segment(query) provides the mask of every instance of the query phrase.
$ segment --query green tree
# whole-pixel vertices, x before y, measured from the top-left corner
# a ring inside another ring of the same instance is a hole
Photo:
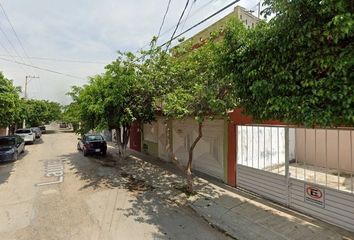
[[[26,121],[26,125],[29,126],[38,126],[44,123],[47,123],[55,120],[59,120],[61,117],[61,107],[59,103],[47,101],[48,100],[41,100],[31,99],[29,100],[25,100],[23,101],[24,105],[24,117]]]
[[[225,117],[228,111],[234,109],[237,104],[237,100],[234,96],[234,90],[231,79],[224,73],[224,69],[220,68],[222,59],[220,56],[223,50],[221,42],[215,42],[212,37],[207,43],[197,49],[193,49],[191,45],[186,43],[174,49],[174,57],[168,61],[167,81],[165,83],[166,87],[172,84],[173,88],[166,88],[169,90],[164,94],[163,109],[164,114],[169,118],[179,119],[190,118],[194,118],[198,125],[198,135],[194,140],[189,148],[188,162],[185,171],[187,178],[187,191],[193,192],[192,177],[192,171],[193,151],[203,135],[203,124],[206,119],[212,119],[216,117]],[[178,160],[173,156],[174,161]]]
[[[225,35],[225,45],[224,66],[229,74],[234,79],[236,92],[246,112],[258,120],[277,119],[292,124],[299,124],[309,126],[336,126],[341,125],[354,126],[354,31],[353,0],[298,1],[268,0],[264,3],[269,7],[264,11],[267,15],[272,14],[276,15],[267,23],[261,23],[256,29],[245,32],[240,24],[233,24]]]
[[[0,71],[0,127],[7,127],[16,123],[20,119],[21,115],[21,102],[19,96],[19,89],[13,86],[13,82],[4,77],[4,76]]]
[[[121,153],[124,156],[130,133],[130,129],[131,125],[134,121],[138,121],[142,123],[151,121],[154,115],[153,100],[153,95],[151,91],[151,85],[144,81],[141,81],[139,67],[139,59],[131,53],[119,53],[118,58],[110,64],[106,66],[106,70],[103,74],[92,77],[88,85],[85,85],[82,89],[74,88],[71,94],[75,103],[78,107],[82,134],[90,130],[97,129],[101,130],[107,128],[110,130],[115,129],[117,133],[116,139]]]
[[[80,124],[80,120],[79,116],[80,112],[79,106],[76,102],[72,102],[72,103],[62,107],[62,116],[61,121],[72,124],[74,132],[77,132],[79,129]]]

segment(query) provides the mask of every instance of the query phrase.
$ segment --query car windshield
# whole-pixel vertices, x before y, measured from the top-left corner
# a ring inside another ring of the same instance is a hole
[[[11,146],[15,145],[15,138],[0,138],[0,147],[7,146]]]
[[[15,132],[21,134],[23,133],[27,133],[25,134],[30,133],[31,133],[31,130],[25,129],[20,129]]]
[[[90,136],[86,136],[86,141],[102,141],[103,140],[102,136],[98,135],[88,135]]]

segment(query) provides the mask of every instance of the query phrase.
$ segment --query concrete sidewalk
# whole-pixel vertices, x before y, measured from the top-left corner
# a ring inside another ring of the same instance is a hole
[[[224,231],[229,235],[237,239],[250,239],[254,240],[259,239],[354,239],[354,234],[345,230],[299,213],[278,205],[256,196],[236,189],[229,189],[226,186],[220,187],[203,179],[198,178],[198,181],[206,182],[204,186],[198,190],[198,195],[189,199],[190,205],[195,212],[214,226]]]
[[[186,204],[192,208],[196,214],[206,220],[209,224],[235,239],[344,239],[354,239],[354,233],[352,233],[314,218],[309,217],[276,204],[246,192],[228,186],[215,180],[195,175],[194,184],[197,195],[189,197],[175,189],[176,184],[181,184],[183,180],[178,171],[173,164],[165,162],[139,152],[129,151],[130,157],[137,161],[143,161],[147,171],[140,172],[138,177],[145,179],[152,182],[154,186],[160,189],[160,193],[165,199],[172,200],[180,204]],[[155,174],[146,173],[152,169],[154,169]]]

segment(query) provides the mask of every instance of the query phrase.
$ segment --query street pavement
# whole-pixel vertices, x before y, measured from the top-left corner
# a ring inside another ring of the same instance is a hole
[[[0,164],[0,240],[76,240],[137,239],[229,239],[224,234],[213,228],[190,208],[176,203],[160,196],[154,187],[141,185],[139,189],[129,183],[141,183],[131,175],[117,174],[117,167],[103,166],[95,161],[95,157],[84,157],[76,148],[77,136],[70,132],[56,131],[56,126],[52,126],[42,138],[33,145],[26,145],[26,151],[17,162],[12,163]]]
[[[242,190],[228,186],[214,179],[200,173],[194,176],[194,188],[198,194],[188,197],[184,196],[174,189],[171,185],[176,184],[181,186],[184,178],[172,163],[162,161],[153,157],[134,151],[130,151],[130,162],[134,164],[123,164],[128,168],[124,170],[130,172],[134,172],[136,178],[143,179],[155,186],[164,197],[168,199],[174,199],[178,202],[188,206],[195,211],[195,213],[205,220],[212,226],[232,237],[241,240],[260,240],[267,239],[276,240],[331,239],[345,240],[354,239],[354,233],[305,215],[269,201],[260,197]]]

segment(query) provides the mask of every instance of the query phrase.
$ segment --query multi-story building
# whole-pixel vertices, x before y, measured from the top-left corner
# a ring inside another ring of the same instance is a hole
[[[187,164],[188,156],[188,151],[192,142],[196,138],[198,130],[198,123],[192,118],[181,120],[175,119],[167,121],[163,116],[157,116],[157,121],[150,124],[144,124],[142,134],[142,151],[149,154],[160,158],[169,161],[169,155],[167,149],[170,148],[175,156],[180,160],[182,164]],[[195,148],[193,153],[194,157],[193,164],[194,169],[219,179],[225,182],[227,181],[227,143],[228,125],[227,120],[220,118],[212,120],[206,120],[203,124],[203,136]],[[180,44],[180,45],[192,43],[193,48],[197,48],[203,44],[214,32],[220,32],[220,38],[222,38],[222,32],[228,22],[233,19],[238,19],[244,23],[249,28],[254,27],[259,20],[243,7],[236,6],[232,12],[224,17]],[[167,135],[167,125],[170,132]],[[135,135],[140,136],[138,131]],[[172,143],[170,147],[168,143]]]
[[[260,20],[259,18],[253,15],[251,11],[249,11],[244,8],[240,6],[236,6],[232,12],[206,28],[202,30],[190,38],[185,41],[186,42],[192,42],[194,47],[200,45],[211,36],[212,33],[218,32],[222,33],[227,23],[231,20],[236,18],[237,19],[244,23],[244,25],[248,28],[252,28],[256,26],[256,25]]]

